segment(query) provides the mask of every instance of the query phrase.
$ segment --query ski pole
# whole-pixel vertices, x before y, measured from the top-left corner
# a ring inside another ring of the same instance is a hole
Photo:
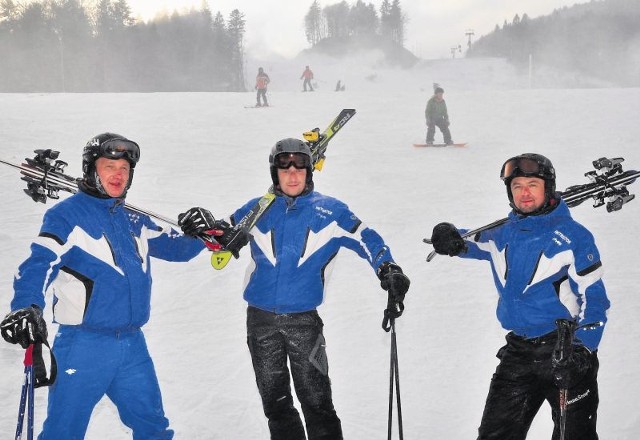
[[[25,411],[25,407],[27,407],[27,440],[33,440],[34,408],[34,381],[33,358],[33,345],[30,345],[25,352],[24,365],[24,380],[22,388],[15,439],[16,440],[21,440],[22,436]]]
[[[604,322],[599,321],[578,326],[575,320],[559,319],[556,322],[558,334],[558,338],[552,356],[552,364],[557,367],[562,365],[566,366],[573,351],[573,346],[572,346],[576,331],[580,329],[589,330],[595,329],[604,325]],[[559,440],[565,440],[566,426],[568,403],[568,389],[566,386],[559,389],[559,429],[560,433]]]
[[[391,440],[392,436],[393,411],[394,389],[396,396],[396,403],[398,414],[398,427],[399,439],[403,440],[403,430],[402,413],[400,392],[398,360],[396,331],[395,326],[395,318],[401,316],[404,307],[403,303],[394,301],[391,294],[389,294],[387,308],[384,312],[384,317],[382,326],[385,331],[391,333],[390,366],[389,401],[388,422],[388,440]]]
[[[568,389],[564,388],[559,390],[559,396],[560,418],[560,435],[559,440],[565,440],[566,423],[567,413],[567,407]]]
[[[572,345],[577,324],[574,320],[562,319],[556,320],[558,338],[552,356],[552,364],[554,367],[561,366],[566,366],[573,350]],[[559,389],[559,427],[560,435],[559,440],[565,440],[565,436],[567,413],[568,388],[566,385]]]

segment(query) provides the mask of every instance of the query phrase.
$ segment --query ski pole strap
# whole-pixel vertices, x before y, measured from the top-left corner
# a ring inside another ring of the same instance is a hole
[[[402,301],[397,301],[390,292],[388,298],[388,302],[387,307],[384,311],[384,315],[382,323],[382,327],[387,333],[391,330],[394,323],[395,319],[401,316],[404,309],[404,305]]]
[[[33,347],[32,352],[32,363],[35,377],[34,388],[52,385],[55,381],[57,374],[57,363],[54,355],[47,341],[43,343],[37,343],[29,347]],[[44,344],[48,349],[50,356],[50,373],[48,378],[47,376],[47,370],[42,353],[42,345]],[[27,359],[25,355],[25,366]]]

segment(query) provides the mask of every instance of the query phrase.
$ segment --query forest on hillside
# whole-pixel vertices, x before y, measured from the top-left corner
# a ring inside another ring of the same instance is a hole
[[[555,10],[551,15],[531,19],[525,14],[521,17],[517,14],[510,23],[505,21],[501,28],[498,24],[493,32],[480,38],[472,45],[467,54],[470,57],[502,57],[519,66],[527,67],[531,58],[534,66],[546,65],[562,70],[579,72],[623,87],[640,87],[640,13],[640,0],[592,0],[591,2]]]
[[[307,41],[311,46],[303,52],[320,53],[327,54],[337,58],[348,56],[359,51],[375,49],[383,51],[386,64],[410,68],[417,62],[417,57],[404,47],[406,26],[408,19],[402,8],[400,0],[382,0],[378,8],[372,3],[367,3],[361,0],[350,3],[344,0],[322,6],[318,0],[314,0],[304,18],[304,27]]]
[[[42,0],[23,4],[8,0],[0,0],[0,92],[107,92],[188,91],[245,91],[243,38],[245,31],[244,15],[237,9],[232,11],[226,21],[220,12],[213,14],[203,2],[203,8],[185,13],[159,17],[147,23],[135,21],[126,0],[98,0],[85,7],[87,2],[79,0]]]

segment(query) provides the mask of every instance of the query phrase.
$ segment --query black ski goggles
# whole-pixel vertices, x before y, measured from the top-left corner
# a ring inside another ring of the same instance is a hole
[[[297,169],[305,169],[311,166],[309,157],[305,154],[301,153],[281,153],[276,156],[274,160],[274,164],[276,168],[281,169],[288,169],[292,166]]]
[[[541,164],[535,159],[518,157],[507,160],[502,167],[500,175],[501,180],[505,181],[514,177],[521,176],[545,178],[547,173],[546,167]]]
[[[99,148],[99,157],[102,157],[115,160],[124,158],[133,164],[137,163],[140,157],[140,150],[138,144],[132,141],[124,139],[119,139],[111,139],[101,144]]]

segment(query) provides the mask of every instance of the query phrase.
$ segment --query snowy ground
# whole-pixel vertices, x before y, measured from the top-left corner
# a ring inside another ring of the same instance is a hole
[[[550,156],[557,168],[559,189],[587,181],[583,176],[596,158],[623,156],[628,169],[640,167],[639,89],[526,88],[529,82],[498,61],[449,60],[424,64],[408,72],[348,67],[348,72],[316,69],[319,91],[302,94],[297,70],[287,86],[265,66],[275,82],[269,109],[244,109],[255,101],[253,93],[221,94],[0,94],[0,157],[18,161],[40,147],[59,148],[71,174],[79,174],[81,148],[91,136],[107,130],[121,133],[141,143],[142,155],[128,201],[171,217],[193,205],[204,205],[221,217],[269,187],[267,156],[273,142],[319,126],[322,130],[341,108],[356,108],[357,114],[331,144],[324,170],[315,177],[317,190],[343,199],[362,219],[385,237],[396,259],[412,280],[404,315],[397,323],[405,439],[474,439],[499,348],[505,333],[495,319],[496,296],[488,264],[438,257],[429,264],[424,261],[431,248],[421,243],[438,221],[451,221],[459,226],[476,227],[505,216],[508,210],[504,188],[497,175],[504,158],[530,150]],[[240,293],[247,255],[220,272],[212,271],[205,253],[186,265],[154,261],[154,294],[151,320],[145,330],[161,383],[167,413],[178,439],[264,439],[269,438],[245,342],[245,304]],[[380,328],[386,298],[368,264],[346,251],[340,254],[320,315],[324,318],[335,404],[348,440],[386,439],[390,336]],[[601,251],[612,308],[601,347],[599,432],[602,438],[615,440],[636,439],[640,433],[640,418],[634,405],[640,393],[638,312],[640,202],[634,201],[617,214],[591,208],[588,203],[572,210],[575,217],[593,231]],[[23,194],[17,172],[2,166],[0,174],[3,208],[0,220],[0,311],[8,311],[13,272],[25,257],[47,205],[35,204]],[[411,143],[424,141],[424,108],[433,81],[445,87],[454,140],[471,144],[465,149],[415,149]],[[22,349],[2,342],[0,352],[0,430],[6,438],[14,431],[22,376]],[[105,440],[131,438],[112,404],[104,399],[95,412],[86,438]],[[532,440],[548,439],[552,430],[549,410],[544,406],[529,433]],[[36,431],[44,419],[46,391],[37,390]],[[332,92],[338,78],[348,85],[345,93]]]

